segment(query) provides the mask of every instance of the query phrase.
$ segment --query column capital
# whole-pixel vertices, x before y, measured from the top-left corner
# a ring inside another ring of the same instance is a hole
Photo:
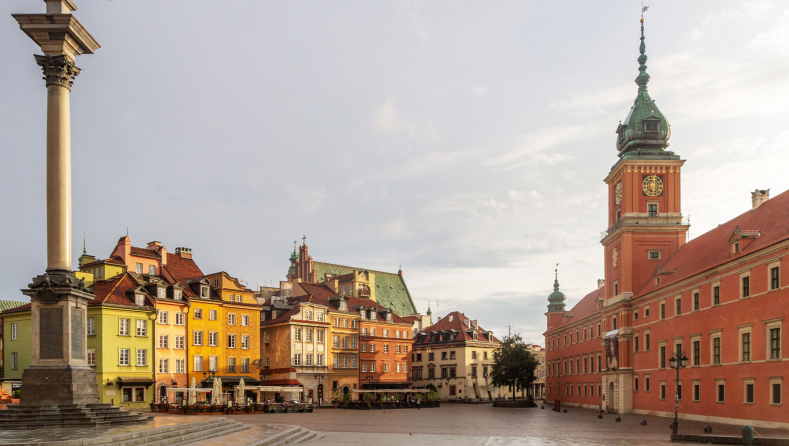
[[[42,67],[44,78],[47,86],[52,85],[56,85],[64,87],[70,91],[73,84],[73,80],[81,71],[75,64],[64,55],[35,55],[36,63]]]

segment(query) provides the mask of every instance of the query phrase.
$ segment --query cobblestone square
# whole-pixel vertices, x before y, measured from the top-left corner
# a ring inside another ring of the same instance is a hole
[[[444,404],[441,408],[427,409],[374,410],[364,411],[337,409],[321,409],[309,414],[275,414],[237,415],[232,419],[262,428],[265,424],[296,425],[321,433],[323,437],[304,444],[337,445],[355,444],[398,445],[408,444],[421,445],[444,444],[467,445],[629,445],[633,444],[669,445],[671,419],[659,417],[624,414],[620,423],[615,421],[617,415],[604,415],[603,419],[597,419],[597,410],[569,408],[567,413],[557,413],[547,408],[495,408],[489,405]],[[704,423],[680,420],[680,433],[703,433]],[[713,425],[714,435],[740,435],[741,426]],[[756,429],[760,436],[789,437],[789,431]],[[648,421],[646,427],[640,424],[642,420]]]

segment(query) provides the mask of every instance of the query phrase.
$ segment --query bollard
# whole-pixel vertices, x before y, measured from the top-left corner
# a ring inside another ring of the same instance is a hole
[[[647,421],[646,420],[642,420],[640,424],[643,426],[646,426],[647,425]]]
[[[742,444],[745,446],[752,446],[754,443],[754,431],[753,427],[749,425],[745,425],[742,429]]]
[[[621,422],[621,417],[616,417],[615,421],[617,422]]]
[[[542,408],[540,409],[544,409],[544,405],[540,407]]]
[[[563,413],[567,413],[567,409],[563,409]]]
[[[600,414],[598,414],[597,417],[598,419],[602,419],[603,417],[602,413]]]
[[[712,433],[712,427],[708,425],[704,427],[704,433]]]

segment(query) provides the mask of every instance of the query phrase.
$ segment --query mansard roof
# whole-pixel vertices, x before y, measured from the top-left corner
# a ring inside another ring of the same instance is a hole
[[[393,312],[399,316],[404,316],[417,313],[415,306],[403,276],[399,274],[374,270],[367,268],[360,268],[315,261],[314,266],[319,281],[323,281],[327,273],[342,276],[350,274],[354,271],[365,271],[375,273],[375,293],[377,302],[383,306],[392,309]]]

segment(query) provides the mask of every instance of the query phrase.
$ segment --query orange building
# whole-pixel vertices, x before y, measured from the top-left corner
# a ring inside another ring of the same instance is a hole
[[[667,149],[671,127],[647,93],[646,58],[642,42],[637,97],[627,119],[618,126],[616,143],[620,158],[605,178],[608,188],[608,228],[603,234],[605,282],[582,299],[568,312],[557,280],[549,300],[546,337],[547,380],[546,399],[595,408],[602,406],[610,412],[673,415],[676,396],[681,419],[789,428],[789,405],[783,404],[785,364],[789,358],[782,335],[782,322],[789,314],[789,281],[781,274],[789,265],[789,192],[770,199],[768,190],[757,190],[751,194],[752,209],[685,244],[688,226],[681,213],[681,172],[684,161]],[[670,360],[676,352],[688,358],[678,381]]]
[[[411,362],[410,350],[413,340],[411,336],[412,323],[396,315],[389,309],[370,301],[360,301],[355,298],[352,307],[361,314],[360,325],[360,381],[364,389],[382,389],[407,388],[410,384],[410,377],[409,373]]]

